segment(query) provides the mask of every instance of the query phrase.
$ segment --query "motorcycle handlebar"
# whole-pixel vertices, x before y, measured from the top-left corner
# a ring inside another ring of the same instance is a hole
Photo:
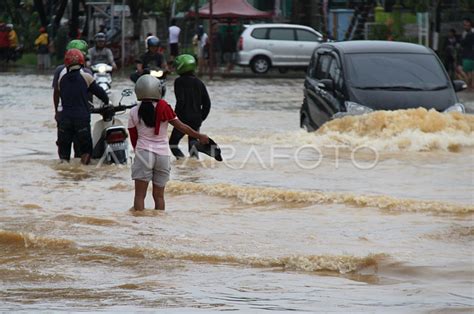
[[[115,112],[124,111],[127,109],[128,109],[132,108],[136,106],[136,104],[133,104],[129,105],[124,105],[112,106],[112,105],[100,107],[101,108],[95,108],[91,109],[91,113],[101,114],[109,110]]]

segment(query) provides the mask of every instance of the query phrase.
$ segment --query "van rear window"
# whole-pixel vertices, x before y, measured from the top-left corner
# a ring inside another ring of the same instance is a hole
[[[252,37],[258,39],[266,39],[267,29],[268,28],[256,28],[258,29],[254,29],[251,34]]]

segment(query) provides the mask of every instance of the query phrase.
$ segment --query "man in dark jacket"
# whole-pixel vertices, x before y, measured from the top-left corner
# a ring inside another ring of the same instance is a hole
[[[71,145],[75,137],[80,147],[81,157],[82,164],[89,164],[92,152],[92,143],[90,121],[90,112],[88,100],[88,92],[90,91],[107,105],[109,101],[107,94],[101,87],[96,84],[92,75],[81,70],[85,63],[84,53],[77,49],[71,49],[66,52],[64,62],[67,70],[61,73],[58,80],[58,86],[61,102],[61,106],[55,106],[56,115],[55,115],[58,125],[58,137],[57,141],[59,158],[63,161],[70,161]]]
[[[179,55],[175,60],[175,69],[180,76],[174,81],[174,89],[176,100],[175,112],[180,120],[196,131],[199,131],[201,124],[207,117],[210,111],[211,103],[206,87],[203,82],[194,75],[196,67],[196,61],[194,57],[187,54]],[[169,142],[172,153],[178,159],[185,156],[178,146],[180,141],[185,134],[174,128],[170,137]],[[188,149],[191,157],[198,158],[197,148],[193,147],[197,144],[197,139],[188,137]]]
[[[157,67],[167,71],[167,65],[164,57],[160,51],[160,43],[159,39],[155,36],[150,36],[147,40],[147,52],[140,56],[140,58],[136,60],[136,71],[130,75],[130,79],[135,83],[141,75],[146,74],[150,74],[150,68]]]

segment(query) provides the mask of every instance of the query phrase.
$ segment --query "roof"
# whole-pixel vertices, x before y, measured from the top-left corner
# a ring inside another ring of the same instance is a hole
[[[312,29],[311,27],[304,25],[294,24],[276,23],[259,23],[257,24],[248,24],[244,26],[249,27],[258,28],[269,27],[276,28],[280,27],[295,28],[301,28]]]
[[[244,25],[245,27],[250,29],[259,28],[287,28],[306,29],[315,32],[320,36],[324,36],[319,32],[308,26],[304,25],[295,24],[275,23],[259,23],[257,24],[250,24]]]
[[[245,0],[212,0],[213,8],[213,12],[212,17],[215,18],[269,18],[273,16],[273,12],[269,12],[257,10],[252,6]],[[199,9],[199,17],[204,18],[210,18],[209,2]],[[191,10],[187,16],[194,16],[195,12]]]
[[[353,41],[335,42],[325,43],[319,47],[324,47],[331,46],[342,52],[347,54],[354,53],[372,53],[370,52],[387,53],[391,52],[400,53],[418,53],[422,54],[433,53],[429,49],[424,46],[419,45],[410,43],[389,41],[384,41],[357,40]]]

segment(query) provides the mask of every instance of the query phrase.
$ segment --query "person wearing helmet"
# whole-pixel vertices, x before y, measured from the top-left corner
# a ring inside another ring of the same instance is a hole
[[[18,48],[18,39],[17,34],[13,27],[13,24],[7,24],[6,27],[8,33],[9,43],[9,51],[8,55],[9,55],[8,59],[14,61],[17,48]]]
[[[57,66],[54,72],[52,84],[53,92],[53,101],[54,107],[57,112],[57,108],[61,108],[60,105],[60,98],[58,82],[60,76],[62,76],[67,73],[67,69],[65,65],[61,64],[62,65]],[[76,49],[80,50],[83,54],[85,59],[88,51],[88,45],[86,41],[77,39],[74,39],[67,44],[66,49],[67,51],[71,49]],[[81,156],[80,147],[76,137],[73,142],[74,156],[77,158]],[[93,75],[92,71],[88,67],[84,67],[79,70]],[[93,100],[91,95],[89,92],[89,100]]]
[[[82,164],[89,164],[92,151],[92,143],[90,121],[90,112],[88,100],[88,92],[91,92],[104,102],[105,104],[109,104],[109,99],[105,91],[96,84],[92,75],[81,70],[85,64],[85,58],[83,52],[74,48],[67,51],[64,58],[64,64],[67,71],[62,72],[58,80],[58,88],[62,107],[55,106],[55,116],[58,126],[58,134],[57,141],[59,158],[63,161],[70,161],[71,145],[75,138],[80,146],[81,158]]]
[[[167,66],[163,55],[159,52],[160,46],[160,40],[155,36],[149,36],[147,42],[147,52],[140,56],[140,58],[136,60],[136,72],[132,73],[130,77],[133,82],[136,82],[139,77],[144,74],[148,74],[150,69],[154,67],[161,68],[167,70]]]
[[[57,66],[54,72],[52,85],[53,91],[53,102],[56,109],[59,104],[60,99],[59,94],[58,81],[60,76],[64,75],[67,71],[65,64],[60,64],[62,65]],[[77,49],[83,53],[85,59],[88,51],[88,46],[87,42],[83,40],[76,39],[69,42],[66,47],[66,51],[73,49]],[[90,69],[84,67],[80,70],[86,72],[92,75]]]
[[[49,41],[48,33],[46,31],[45,27],[41,27],[39,30],[40,34],[36,39],[34,44],[37,48],[37,66],[38,70],[42,70],[46,69],[50,67]]]
[[[180,76],[174,81],[174,91],[176,99],[175,111],[179,119],[198,132],[202,123],[207,117],[210,111],[211,103],[205,84],[200,79],[195,76],[196,64],[196,60],[192,55],[186,54],[182,54],[175,58],[174,66],[177,72]],[[179,148],[179,143],[185,134],[175,127],[171,134],[169,142],[173,155],[178,159],[183,158],[184,154]],[[195,138],[188,136],[188,150],[191,157],[198,158],[198,150],[194,148],[197,143]]]
[[[170,155],[167,134],[168,123],[188,135],[198,139],[200,143],[205,144],[209,142],[208,136],[195,131],[189,126],[179,120],[171,107],[166,101],[162,99],[160,81],[156,78],[148,74],[144,74],[137,81],[135,87],[135,91],[137,98],[141,103],[137,106],[131,109],[128,125],[131,141],[135,151],[135,156],[132,168],[132,178],[135,182],[134,210],[143,210],[148,184],[152,180],[153,188],[153,196],[156,210],[165,210],[164,192],[165,186],[169,180],[170,172]]]
[[[104,63],[112,66],[115,71],[118,67],[114,61],[114,57],[112,52],[109,48],[105,47],[106,43],[106,35],[100,32],[96,34],[94,38],[95,42],[95,46],[89,49],[88,52],[90,65],[95,65],[99,63]]]

